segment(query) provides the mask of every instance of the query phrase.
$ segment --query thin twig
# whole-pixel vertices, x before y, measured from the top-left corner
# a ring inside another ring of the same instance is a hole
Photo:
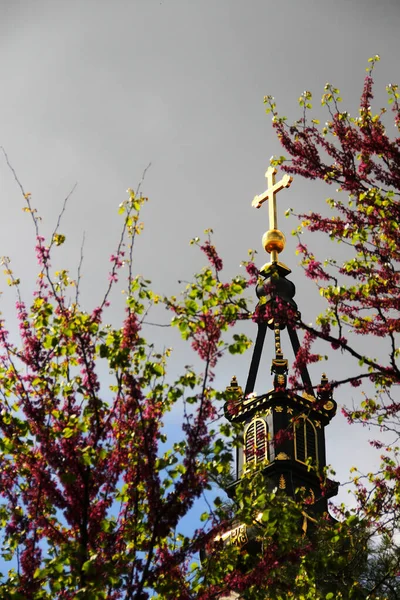
[[[70,191],[65,198],[63,204],[62,209],[59,214],[58,217],[56,225],[52,235],[49,247],[49,252],[52,247],[55,241],[55,237],[58,231],[64,214],[67,206],[67,204],[70,198],[74,192],[77,186],[77,183],[75,183]]]
[[[79,292],[81,277],[81,272],[84,256],[83,252],[84,248],[85,240],[85,232],[83,232],[82,241],[80,251],[80,258],[78,266],[77,274],[76,287],[75,301],[76,305],[78,305],[79,297]]]

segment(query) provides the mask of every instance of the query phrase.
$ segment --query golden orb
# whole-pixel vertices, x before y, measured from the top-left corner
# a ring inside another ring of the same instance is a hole
[[[271,253],[274,251],[280,253],[284,249],[286,240],[284,234],[280,230],[276,229],[271,229],[264,234],[262,239],[262,243],[266,252]]]

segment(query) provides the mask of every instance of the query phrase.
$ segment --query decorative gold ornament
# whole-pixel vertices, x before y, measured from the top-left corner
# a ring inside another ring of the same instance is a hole
[[[283,177],[279,182],[275,182],[275,177],[277,170],[271,166],[266,170],[265,176],[268,182],[268,189],[263,194],[255,196],[252,202],[252,207],[260,208],[266,200],[270,200],[269,210],[270,222],[273,228],[275,228],[276,214],[276,194],[282,189],[290,186],[293,180],[293,177],[286,174]]]
[[[233,376],[231,380],[230,384],[226,389],[227,392],[232,392],[238,397],[242,396],[243,395],[243,391],[241,387],[238,384],[236,376]]]
[[[275,409],[275,411],[279,413],[282,412],[283,412],[283,407],[281,406],[276,406]]]
[[[269,223],[270,229],[263,235],[263,245],[266,251],[270,253],[272,262],[277,262],[278,254],[284,249],[285,243],[285,236],[278,230],[277,223],[276,194],[282,189],[290,186],[294,178],[285,174],[279,182],[275,182],[275,176],[277,172],[275,168],[270,166],[267,170],[265,174],[268,184],[268,188],[263,194],[255,196],[252,202],[252,207],[260,208],[265,201],[269,199]]]
[[[291,415],[292,413],[293,415],[293,408],[289,407],[287,407],[287,413]]]
[[[272,361],[272,365],[275,369],[279,369],[283,370],[287,369],[288,365],[288,360],[286,359],[281,358],[282,355],[278,353],[278,357],[273,359]]]
[[[276,456],[276,460],[290,460],[290,458],[285,452],[281,452]]]
[[[276,229],[270,229],[263,235],[262,239],[262,243],[264,248],[267,253],[275,252],[279,254],[285,248],[286,239],[284,235],[280,230]]]
[[[279,489],[286,489],[286,483],[285,478],[283,474],[281,474],[279,480]]]
[[[236,529],[231,530],[229,540],[228,538],[228,543],[240,547],[244,545],[248,542],[247,533],[247,529],[245,525],[241,525],[235,528]]]
[[[320,385],[322,386],[326,386],[329,382],[329,381],[325,372],[323,373],[322,373]]]
[[[331,401],[327,401],[329,402],[326,402],[323,406],[325,410],[329,411],[333,409],[334,407],[334,403]]]
[[[239,547],[245,545],[248,541],[247,533],[247,529],[246,525],[241,524],[233,529],[215,537],[213,541],[217,541],[221,540],[228,545],[235,545]]]

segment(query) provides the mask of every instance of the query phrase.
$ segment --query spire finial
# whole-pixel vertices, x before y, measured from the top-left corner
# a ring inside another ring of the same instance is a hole
[[[264,248],[271,256],[271,262],[277,262],[279,253],[285,248],[285,235],[278,229],[277,224],[276,194],[282,189],[290,186],[294,178],[285,174],[280,181],[275,182],[275,177],[277,170],[271,166],[266,171],[265,176],[268,182],[268,188],[263,194],[255,196],[252,202],[252,207],[260,208],[265,201],[269,199],[269,224],[270,228],[264,235],[262,240]]]
[[[238,398],[242,396],[243,394],[242,388],[238,384],[236,376],[232,376],[230,384],[231,385],[227,386],[226,391],[232,393],[234,393]]]
[[[271,372],[274,373],[274,390],[282,389],[286,389],[287,381],[288,361],[284,359],[280,341],[280,327],[277,321],[274,325],[275,349],[275,356],[272,360]]]

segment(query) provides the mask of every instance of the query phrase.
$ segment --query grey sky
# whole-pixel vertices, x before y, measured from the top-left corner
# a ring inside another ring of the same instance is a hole
[[[27,191],[31,191],[47,232],[52,229],[64,197],[78,181],[62,230],[67,236],[67,250],[60,251],[60,263],[66,259],[71,269],[77,264],[82,233],[86,231],[83,297],[90,309],[106,284],[109,257],[115,247],[121,222],[116,207],[126,197],[125,188],[136,186],[147,163],[152,163],[143,189],[151,201],[145,210],[146,230],[138,248],[137,268],[153,280],[155,288],[169,294],[178,290],[177,279],[187,279],[203,262],[187,241],[211,226],[229,273],[236,272],[249,247],[260,249],[260,239],[267,226],[267,211],[257,212],[249,206],[254,195],[265,190],[264,174],[271,155],[281,151],[263,107],[263,95],[274,94],[281,112],[295,119],[298,115],[297,98],[304,89],[313,91],[316,105],[327,80],[340,87],[347,109],[355,113],[368,57],[379,52],[382,59],[376,70],[377,94],[381,106],[384,102],[384,86],[391,81],[400,81],[398,43],[400,8],[397,1],[307,0],[131,0],[127,1],[3,0],[0,4],[0,140]],[[4,160],[0,160],[0,255],[11,256],[16,273],[30,283],[37,273],[31,246],[33,231],[28,218],[21,211],[22,201]],[[359,434],[349,434],[339,416],[328,429],[328,456],[344,479],[346,468],[366,453]],[[279,198],[281,226],[289,233],[294,224],[282,219],[283,211],[291,205],[300,210],[322,207],[329,190],[297,179]],[[299,306],[311,321],[319,301],[318,291],[305,282],[294,253],[294,241],[289,239],[284,261],[293,268]],[[235,372],[243,377],[250,357],[243,362],[224,366],[221,385]],[[12,309],[9,292],[2,300],[6,316]],[[340,367],[336,359],[328,366],[328,374]]]

